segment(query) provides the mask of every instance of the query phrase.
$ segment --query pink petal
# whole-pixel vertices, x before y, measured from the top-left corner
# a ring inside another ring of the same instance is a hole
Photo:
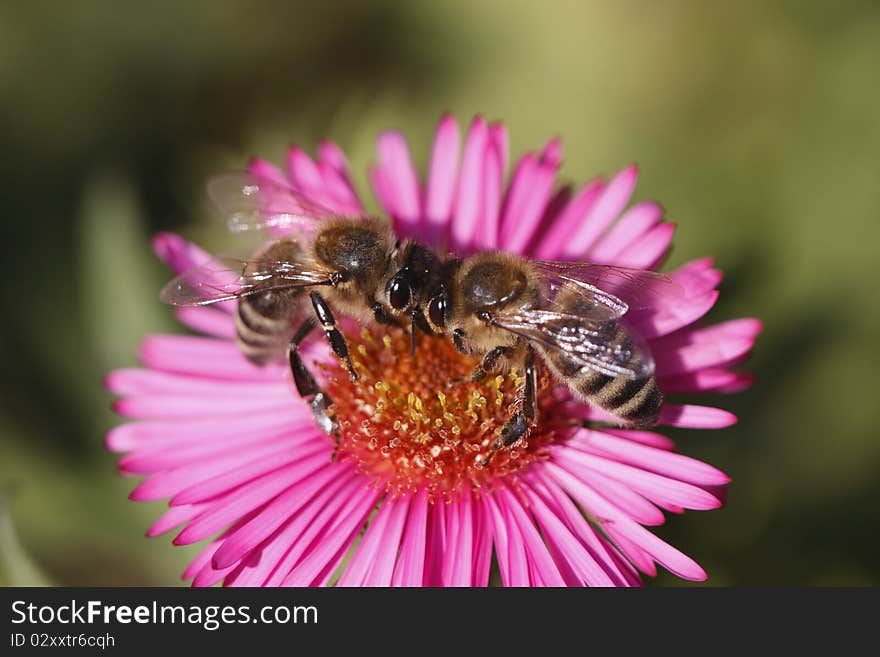
[[[596,563],[600,565],[617,586],[640,585],[640,581],[629,563],[619,557],[614,547],[598,534],[580,510],[545,469],[532,469],[527,476],[528,481],[531,486],[553,510],[557,516],[578,539]]]
[[[470,586],[473,578],[473,540],[474,534],[472,504],[471,494],[467,489],[460,493],[460,497],[448,508],[446,516],[447,522],[447,538],[448,551],[443,566],[443,586],[454,586],[459,587]]]
[[[454,118],[447,114],[442,117],[438,125],[432,151],[426,185],[425,218],[427,223],[426,230],[427,239],[430,244],[437,245],[444,239],[448,231],[448,223],[451,216],[458,183],[458,162],[460,143],[460,135],[458,126]]]
[[[330,140],[324,140],[320,142],[318,149],[319,162],[325,164],[331,168],[346,181],[350,180],[349,168],[346,156],[340,147]]]
[[[247,460],[240,458],[233,468],[229,469],[215,465],[211,472],[213,476],[200,478],[192,477],[189,485],[181,489],[170,501],[174,505],[205,501],[234,489],[278,468],[295,461],[300,461],[314,455],[327,452],[329,448],[318,441],[304,445],[290,445],[283,443],[276,445],[276,449],[266,449],[262,455],[259,450],[248,449]]]
[[[399,555],[391,582],[391,586],[417,587],[422,585],[424,578],[424,568],[427,518],[427,494],[423,488],[414,498],[409,507]]]
[[[221,580],[228,571],[220,572],[214,571],[210,563],[210,560],[217,547],[221,544],[223,539],[240,524],[250,519],[251,515],[249,514],[208,544],[197,556],[190,564],[184,572],[182,576],[183,580],[193,578],[192,587],[211,586]]]
[[[503,231],[500,242],[505,251],[522,252],[537,230],[544,211],[552,195],[556,174],[561,163],[561,142],[556,139],[548,143],[537,160],[530,155],[524,156],[511,184],[502,222]]]
[[[734,414],[717,408],[685,404],[686,405],[664,404],[661,410],[660,424],[685,428],[703,428],[710,429],[727,427],[736,423],[737,419]]]
[[[289,187],[290,183],[286,175],[276,166],[267,160],[260,158],[254,158],[248,163],[247,172],[253,176],[259,178],[263,178],[273,182],[284,188]]]
[[[509,519],[517,528],[522,539],[531,571],[535,575],[531,578],[533,582],[539,581],[543,586],[565,586],[564,581],[546,546],[532,521],[528,516],[523,505],[507,488],[499,490],[499,504],[505,511]]]
[[[583,186],[574,197],[569,200],[562,211],[558,216],[553,216],[552,222],[547,225],[545,232],[536,245],[534,250],[536,258],[547,260],[557,260],[562,258],[567,245],[575,228],[583,223],[588,213],[606,188],[605,184],[600,180],[595,180]]]
[[[676,225],[672,223],[661,223],[650,230],[644,235],[628,246],[615,260],[615,265],[638,269],[651,269],[656,266],[666,253],[672,240]]]
[[[639,523],[650,526],[659,526],[665,522],[665,516],[657,507],[626,483],[618,481],[595,469],[586,468],[569,447],[558,445],[550,448],[554,463],[561,467],[577,479],[581,484],[602,495],[604,499],[631,518]]]
[[[115,411],[130,418],[143,419],[181,418],[205,416],[205,414],[232,415],[247,412],[259,412],[283,409],[292,402],[287,394],[283,393],[273,397],[237,399],[233,398],[221,399],[204,398],[196,396],[183,397],[173,394],[162,395],[156,394],[145,396],[131,397],[115,402],[113,406]]]
[[[703,327],[693,328],[663,337],[653,342],[656,347],[662,350],[672,350],[695,345],[713,345],[735,340],[753,340],[763,328],[762,322],[756,319],[746,318],[741,318]],[[736,354],[730,354],[729,359],[737,358]]]
[[[164,470],[155,469],[153,474],[147,478],[133,490],[129,497],[135,501],[151,501],[173,496],[193,484],[207,479],[218,472],[225,472],[233,468],[241,462],[241,455],[234,450],[227,450],[226,452],[189,462],[185,461],[179,466]],[[283,443],[279,444],[274,441],[265,441],[254,448],[250,448],[249,452],[258,458],[273,454],[279,466],[296,459],[296,454],[292,454],[289,446]],[[326,459],[324,446],[314,443],[305,449],[304,455],[320,454]],[[258,477],[271,472],[274,468],[263,469]],[[137,465],[143,470],[143,458]]]
[[[365,215],[365,211],[349,181],[330,166],[324,163],[319,163],[318,168],[324,185],[327,198],[327,207],[333,210],[341,216],[352,216],[359,217]]]
[[[380,533],[378,527],[376,533],[377,551],[370,565],[370,569],[363,581],[363,586],[372,587],[388,587],[391,583],[401,541],[404,525],[406,521],[410,498],[406,496],[392,502],[390,516],[386,527]]]
[[[231,340],[236,338],[235,324],[230,319],[229,314],[220,310],[205,306],[201,307],[180,307],[175,309],[175,314],[180,322],[191,329],[211,337],[217,337]]]
[[[429,508],[426,549],[424,586],[442,586],[443,582],[442,568],[447,550],[447,528],[446,517],[447,505],[442,503],[434,503]]]
[[[232,567],[221,570],[215,570],[210,564],[206,564],[195,576],[192,583],[192,587],[209,587],[213,586],[224,579],[224,578],[232,569]]]
[[[191,505],[172,507],[166,510],[151,526],[146,533],[146,537],[155,537],[182,525],[190,521],[205,509],[206,505],[196,504],[198,505]]]
[[[606,526],[604,529],[608,535],[609,539],[615,543],[622,554],[642,573],[650,577],[655,577],[657,573],[657,569],[651,556],[625,535]]]
[[[176,449],[169,449],[168,444],[135,451],[120,459],[119,466],[121,471],[131,474],[151,473],[192,463],[197,464],[210,459],[227,457],[245,448],[253,453],[259,448],[263,450],[272,450],[277,445],[297,446],[310,442],[323,443],[329,451],[328,441],[315,441],[320,435],[313,425],[303,425],[303,431],[299,432],[263,434],[263,433],[248,434],[237,440],[213,441],[190,441]]]
[[[165,232],[156,234],[153,240],[153,250],[177,275],[195,267],[209,263],[212,259],[211,255],[178,235],[171,233]]]
[[[365,523],[379,496],[377,491],[368,489],[361,483],[358,489],[348,493],[349,504],[347,513],[343,513],[329,530],[323,534],[323,539],[315,543],[313,548],[287,575],[279,585],[285,586],[308,586],[320,575],[326,566],[337,558],[340,550],[350,545]]]
[[[500,220],[501,198],[503,189],[507,152],[507,134],[502,124],[491,124],[489,128],[489,138],[483,162],[483,200],[482,217],[478,224],[475,239],[473,246],[477,250],[484,250],[496,248],[498,243]]]
[[[663,214],[663,208],[655,202],[649,201],[639,203],[628,209],[603,237],[591,249],[587,259],[591,262],[599,263],[616,264],[618,257],[627,250],[629,246],[643,237],[661,218]]]
[[[375,560],[380,560],[391,554],[396,555],[399,544],[390,543],[387,550],[380,550],[381,540],[391,519],[395,514],[395,505],[388,498],[380,504],[379,510],[370,523],[347,567],[336,584],[340,587],[357,586],[364,585]]]
[[[222,537],[208,543],[199,553],[195,558],[187,567],[184,571],[181,578],[184,580],[192,579],[196,574],[209,565],[213,553],[222,541]]]
[[[452,249],[458,252],[466,251],[475,239],[479,221],[482,219],[483,199],[483,173],[488,141],[488,127],[483,117],[478,115],[474,119],[469,129],[465,145],[452,220],[450,227]]]
[[[286,381],[270,382],[241,382],[233,380],[209,379],[204,377],[184,375],[168,372],[135,368],[126,368],[111,372],[105,380],[106,387],[116,395],[131,395],[144,396],[170,394],[198,397],[205,396],[222,399],[226,398],[231,399],[249,396],[272,396],[285,395],[289,398],[291,394]]]
[[[508,233],[513,230],[513,226],[526,202],[534,185],[537,169],[538,157],[532,152],[528,152],[520,159],[514,168],[503,204],[502,215],[502,233]]]
[[[332,200],[326,193],[323,178],[317,166],[307,154],[300,148],[293,146],[287,152],[287,169],[289,178],[294,187],[311,200],[326,207],[330,206]]]
[[[591,206],[587,214],[578,225],[572,226],[570,236],[562,252],[562,260],[582,259],[587,251],[624,209],[634,190],[638,176],[637,166],[632,165],[624,169],[612,178],[596,200]]]
[[[262,435],[268,432],[278,435],[294,430],[299,424],[311,419],[307,411],[301,414],[284,413],[258,414],[220,419],[213,417],[195,419],[164,421],[134,422],[121,425],[111,430],[106,439],[107,447],[114,451],[126,451],[158,447],[179,446],[183,441],[189,445],[207,441],[211,442],[238,441],[249,435]]]
[[[159,370],[227,379],[235,379],[253,381],[279,380],[288,375],[289,369],[280,364],[269,364],[263,367],[256,366],[245,359],[232,341],[192,336],[153,335],[147,337],[141,344],[139,357],[146,366]]]
[[[324,162],[316,163],[303,151],[297,147],[290,147],[287,158],[288,174],[293,185],[311,201],[343,216],[363,214],[363,209],[345,173],[340,173],[334,166]]]
[[[570,444],[579,448],[584,448],[609,458],[676,479],[697,485],[714,486],[727,484],[730,480],[727,475],[710,465],[689,457],[644,445],[601,431],[584,430],[570,440]]]
[[[293,485],[261,509],[259,514],[240,527],[228,537],[212,558],[212,564],[215,569],[225,568],[238,562],[248,553],[259,545],[284,523],[301,509],[320,491],[325,488],[336,489],[346,480],[341,476],[347,473],[348,467],[330,467],[319,471]]]
[[[264,505],[290,486],[315,474],[329,466],[326,461],[318,465],[310,461],[298,462],[275,471],[269,475],[253,481],[248,485],[221,498],[224,503],[216,505],[198,517],[183,530],[173,541],[175,545],[184,545],[202,540],[231,524],[248,513]]]
[[[509,161],[509,138],[506,126],[500,121],[489,124],[490,136],[490,144],[493,145],[498,154],[501,165],[502,174],[506,172]]]
[[[667,437],[654,432],[635,430],[625,430],[616,429],[612,430],[605,430],[606,434],[617,436],[631,442],[633,442],[663,450],[673,450],[675,447],[675,443]]]
[[[728,333],[723,325],[686,330],[659,338],[651,344],[657,375],[664,376],[696,371],[700,369],[722,366],[739,359],[750,351],[756,341],[753,336],[740,337],[737,333]]]
[[[267,231],[271,236],[277,238],[304,233],[313,234],[317,224],[311,219],[332,216],[333,210],[325,205],[326,195],[310,159],[303,153],[299,151],[299,163],[312,169],[311,175],[300,169],[301,182],[307,187],[311,184],[311,189],[303,188],[274,165],[262,159],[253,159],[246,170],[260,184],[259,205],[260,212],[264,215],[282,219],[281,223],[270,227]],[[297,192],[312,202],[313,207],[305,207],[291,191]],[[300,221],[290,220],[292,215],[308,218]],[[263,184],[267,180],[270,184]]]
[[[569,571],[576,579],[572,584],[579,586],[585,584],[592,586],[614,586],[614,581],[596,561],[566,525],[530,486],[524,489],[533,513],[550,548],[555,553],[554,558],[558,566],[566,565]]]
[[[751,386],[754,380],[754,376],[748,373],[731,372],[724,369],[714,369],[710,368],[688,373],[661,377],[660,381],[661,389],[666,393],[688,393],[711,392],[729,394],[741,391]]]
[[[508,579],[504,586],[517,587],[524,587],[532,585],[534,581],[531,576],[530,569],[530,563],[523,538],[518,526],[511,516],[510,512],[500,499],[495,498],[500,510],[496,524],[496,530],[498,530],[498,522],[503,522],[507,537],[507,565]],[[502,571],[502,582],[504,582],[504,575]]]
[[[155,252],[177,275],[194,268],[209,265],[222,272],[224,268],[209,254],[175,234],[164,232],[156,235],[153,240],[153,247]],[[236,309],[235,301],[227,301],[213,304],[211,308],[231,313]]]
[[[364,209],[352,184],[345,155],[338,146],[329,141],[321,141],[318,150],[318,167],[328,194],[333,199],[330,208],[345,216],[360,216],[364,215]]]
[[[486,512],[486,516],[490,523],[492,530],[496,556],[503,586],[528,586],[528,575],[518,577],[517,584],[513,584],[513,569],[509,557],[508,525],[491,493],[481,497]],[[523,568],[517,571],[521,573],[527,569]]]
[[[659,337],[673,332],[694,322],[706,314],[714,305],[719,295],[718,290],[712,290],[700,296],[685,300],[676,305],[666,306],[653,313],[637,313],[628,320],[628,324],[643,338],[648,339]]]
[[[721,501],[706,491],[696,486],[635,467],[576,449],[567,448],[564,455],[567,459],[594,473],[600,473],[625,485],[651,501],[679,506],[690,509],[703,510],[715,509],[721,506]],[[577,443],[572,444],[577,448]]]
[[[713,268],[713,262],[710,257],[688,262],[668,275],[681,286],[688,297],[695,297],[706,293],[716,288],[723,278],[721,271]]]
[[[698,580],[705,579],[705,572],[693,560],[661,540],[617,510],[587,487],[577,487],[573,489],[568,486],[574,481],[571,476],[553,464],[548,462],[546,466],[557,481],[577,498],[588,512],[601,519],[605,531],[610,535],[622,538],[632,543],[670,571],[683,578]]]
[[[394,131],[389,131],[381,134],[378,139],[378,169],[382,184],[376,191],[385,207],[395,220],[395,225],[405,236],[414,233],[417,227],[421,210],[420,188],[417,174],[405,139],[401,133]]]
[[[476,587],[488,587],[492,557],[492,539],[491,522],[482,500],[478,498],[474,505],[475,539],[473,577],[472,585]]]
[[[363,479],[349,468],[342,468],[347,471],[335,484],[320,491],[310,502],[259,549],[261,561],[253,564],[243,563],[240,574],[236,573],[234,584],[238,586],[260,585],[267,586],[279,586],[283,580],[322,539],[326,533],[337,524],[340,516],[344,516],[356,498],[363,490]]]

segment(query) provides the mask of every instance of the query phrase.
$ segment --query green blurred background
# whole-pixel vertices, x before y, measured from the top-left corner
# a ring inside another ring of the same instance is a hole
[[[515,155],[559,133],[565,142],[564,177],[577,182],[637,160],[642,171],[636,197],[660,199],[679,228],[670,265],[712,254],[727,274],[712,320],[758,315],[767,323],[749,367],[758,377],[751,391],[714,401],[740,415],[740,424],[724,431],[670,431],[685,453],[707,460],[733,476],[726,509],[674,517],[658,533],[704,564],[714,585],[877,585],[880,581],[878,505],[880,501],[880,418],[875,369],[880,357],[876,246],[880,237],[880,4],[872,1],[636,2],[443,1],[439,2],[6,2],[0,3],[0,163],[4,253],[0,441],[0,584],[173,585],[196,548],[173,548],[169,536],[147,540],[142,534],[164,505],[127,502],[134,481],[116,476],[114,456],[103,450],[103,435],[116,422],[100,379],[110,369],[133,364],[138,339],[148,331],[180,331],[155,295],[168,274],[152,255],[148,238],[157,230],[176,230],[217,251],[225,239],[203,201],[203,181],[209,174],[240,167],[251,153],[279,160],[290,141],[312,147],[326,135],[347,150],[362,189],[378,131],[392,126],[406,131],[417,162],[424,168],[435,121],[444,110],[453,110],[465,125],[476,111],[507,122]],[[664,572],[655,584],[681,584]]]

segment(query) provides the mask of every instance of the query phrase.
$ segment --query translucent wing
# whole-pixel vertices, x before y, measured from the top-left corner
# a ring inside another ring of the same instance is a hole
[[[287,183],[256,172],[241,172],[220,175],[212,178],[207,183],[208,196],[226,219],[229,230],[234,233],[265,229],[272,231],[295,229],[299,232],[314,232],[321,220],[334,215],[331,210],[309,200]]]
[[[650,376],[655,368],[649,352],[638,337],[628,331],[614,319],[586,318],[580,315],[537,309],[498,314],[489,318],[489,323],[502,328],[551,350],[561,352],[584,367],[591,368],[609,376],[625,376],[634,380]]]
[[[534,266],[547,285],[552,298],[558,298],[564,289],[566,295],[580,295],[583,301],[576,314],[580,315],[593,305],[593,311],[585,316],[601,319],[608,316],[619,317],[629,311],[647,309],[677,302],[683,295],[683,289],[669,277],[657,272],[594,264],[544,261],[533,261]]]
[[[168,283],[160,293],[160,299],[166,303],[179,306],[197,306],[235,299],[258,292],[288,288],[327,284],[330,282],[330,273],[325,271],[312,271],[300,264],[287,261],[267,261],[265,257],[261,256],[250,260],[241,260],[215,257],[213,262],[186,271]]]

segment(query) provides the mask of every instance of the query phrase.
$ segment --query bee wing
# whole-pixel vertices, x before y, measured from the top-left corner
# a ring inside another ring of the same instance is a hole
[[[552,295],[556,295],[564,287],[574,293],[581,295],[586,303],[585,307],[591,303],[608,309],[618,317],[629,311],[645,309],[676,302],[683,296],[683,289],[666,275],[651,271],[595,264],[546,261],[536,261],[532,263],[540,277],[544,279]]]
[[[207,184],[207,192],[210,199],[226,219],[228,229],[234,233],[266,229],[271,231],[296,229],[300,232],[313,233],[321,220],[334,215],[331,210],[306,198],[287,183],[256,172],[237,172],[212,177]]]
[[[166,303],[178,306],[196,306],[231,300],[262,291],[327,284],[330,282],[330,272],[309,270],[302,265],[286,261],[268,261],[263,257],[247,260],[215,257],[212,262],[188,270],[167,283],[160,292],[160,299]]]
[[[648,350],[637,336],[627,331],[608,313],[605,319],[585,317],[567,313],[536,309],[497,314],[491,317],[488,323],[509,331],[527,340],[535,342],[550,350],[558,351],[590,368],[610,376],[625,376],[634,380],[650,376],[654,370],[654,364]],[[629,339],[621,341],[621,332]]]

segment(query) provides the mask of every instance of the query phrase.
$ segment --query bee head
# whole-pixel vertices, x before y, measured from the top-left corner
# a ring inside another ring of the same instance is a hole
[[[394,315],[417,312],[428,303],[432,291],[436,286],[440,268],[439,259],[431,250],[415,242],[405,241],[402,245],[398,243],[395,248],[389,277],[384,287],[384,303]]]

